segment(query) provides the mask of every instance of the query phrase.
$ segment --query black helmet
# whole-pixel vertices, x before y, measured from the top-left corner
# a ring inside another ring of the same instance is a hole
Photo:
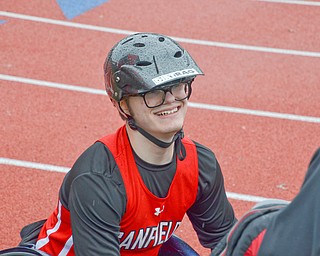
[[[118,102],[125,96],[146,92],[156,87],[160,87],[165,86],[170,83],[177,80],[183,80],[187,81],[192,80],[198,75],[203,73],[187,51],[170,38],[163,35],[152,33],[138,33],[129,36],[123,39],[112,48],[107,57],[104,66],[104,71],[106,91],[111,98]]]

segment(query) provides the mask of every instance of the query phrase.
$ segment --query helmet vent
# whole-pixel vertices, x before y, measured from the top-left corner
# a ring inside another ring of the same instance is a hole
[[[121,45],[123,45],[133,40],[133,38],[129,38],[129,39],[121,43]]]
[[[182,57],[182,52],[181,51],[177,51],[174,55],[175,58],[179,58]]]
[[[141,43],[136,43],[132,45],[135,47],[145,47],[145,44]]]
[[[159,74],[159,70],[157,64],[155,56],[153,56],[153,60],[156,70],[157,74]]]
[[[148,66],[152,64],[151,62],[147,61],[139,61],[134,65],[139,66]]]

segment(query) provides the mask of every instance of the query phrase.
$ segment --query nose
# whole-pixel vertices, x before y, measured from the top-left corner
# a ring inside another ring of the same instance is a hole
[[[166,103],[170,103],[175,101],[175,98],[170,91],[167,91],[165,94],[165,98],[164,102]]]

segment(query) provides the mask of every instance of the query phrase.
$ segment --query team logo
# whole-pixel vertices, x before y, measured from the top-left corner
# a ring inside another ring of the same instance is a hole
[[[132,230],[126,233],[120,231],[119,237],[120,241],[120,249],[127,250],[136,250],[148,248],[155,247],[166,242],[180,225],[182,221],[161,221],[155,226],[148,226],[144,228],[140,228],[139,230]],[[161,212],[161,208],[155,208],[156,212]]]
[[[155,208],[155,213],[154,214],[155,216],[159,216],[162,211],[163,213],[165,206],[163,205],[162,209],[159,207]]]

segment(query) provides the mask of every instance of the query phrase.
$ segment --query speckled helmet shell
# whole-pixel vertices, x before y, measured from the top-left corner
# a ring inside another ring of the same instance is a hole
[[[125,96],[133,95],[150,91],[156,87],[163,87],[173,82],[181,80],[188,81],[193,79],[198,75],[204,74],[187,51],[169,37],[163,35],[152,33],[138,33],[129,36],[123,39],[114,46],[110,51],[106,59],[104,66],[104,71],[106,91],[110,97],[119,102]]]

